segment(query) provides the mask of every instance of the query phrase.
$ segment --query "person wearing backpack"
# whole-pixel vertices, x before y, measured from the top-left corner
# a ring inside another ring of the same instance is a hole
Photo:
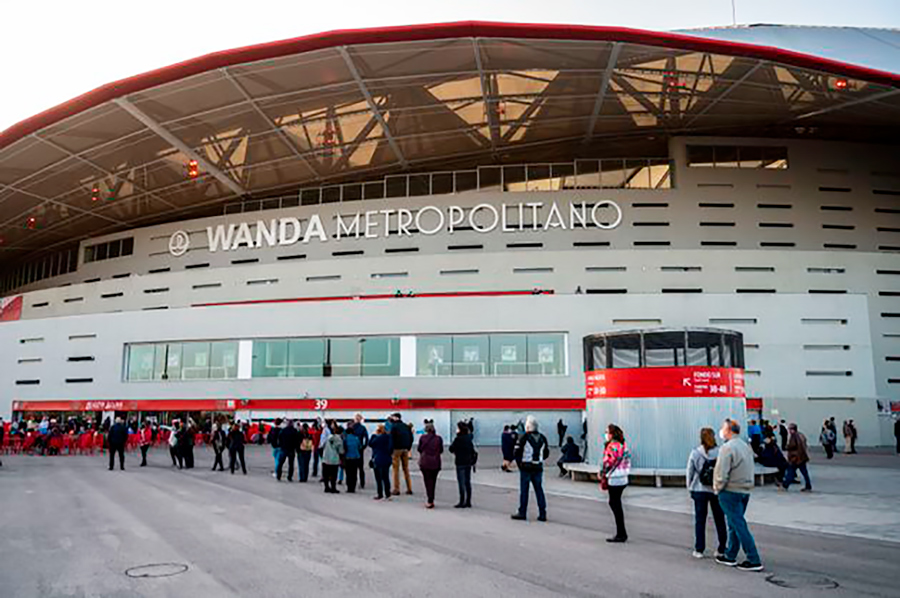
[[[542,486],[543,470],[543,461],[549,457],[549,445],[545,436],[539,432],[538,424],[533,416],[527,416],[525,424],[525,433],[520,436],[516,444],[515,457],[520,473],[520,493],[519,508],[517,512],[510,517],[514,520],[525,520],[527,516],[527,509],[529,494],[529,487],[533,485],[539,511],[538,521],[547,522],[546,501]]]
[[[720,558],[724,553],[727,541],[727,530],[725,517],[713,488],[714,471],[719,450],[713,429],[707,427],[700,430],[700,445],[692,450],[688,459],[686,475],[687,487],[694,504],[695,528],[693,558],[703,558],[706,544],[706,526],[708,510],[712,511],[718,541],[715,556]]]
[[[627,541],[627,532],[625,528],[622,495],[628,484],[631,465],[631,457],[625,442],[623,429],[614,424],[609,424],[606,431],[600,482],[600,487],[609,493],[609,506],[614,515],[616,526],[616,534],[605,541],[612,543],[623,543]]]

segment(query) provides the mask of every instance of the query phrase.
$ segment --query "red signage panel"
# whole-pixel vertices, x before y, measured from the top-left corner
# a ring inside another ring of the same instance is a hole
[[[586,372],[586,399],[612,398],[687,397],[732,397],[743,398],[745,394],[743,369],[737,368],[703,367],[624,368],[620,369],[605,369]]]
[[[21,317],[23,305],[23,297],[21,295],[11,298],[0,298],[0,322],[13,321],[18,321]]]

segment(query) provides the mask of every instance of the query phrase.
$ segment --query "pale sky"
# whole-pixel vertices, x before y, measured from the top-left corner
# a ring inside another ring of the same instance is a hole
[[[0,0],[0,22],[4,23],[0,43],[0,130],[106,83],[211,52],[337,29],[470,20],[615,25],[662,31],[732,24],[732,0],[309,0],[280,1],[264,0],[114,0],[30,0],[23,2]],[[738,24],[765,23],[900,28],[900,0],[735,0]]]

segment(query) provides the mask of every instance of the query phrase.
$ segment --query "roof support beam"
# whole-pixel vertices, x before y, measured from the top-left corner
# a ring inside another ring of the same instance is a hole
[[[28,196],[46,203],[54,205],[83,214],[97,217],[122,226],[130,226],[127,222],[105,215],[101,213],[69,205],[62,202],[44,197],[13,186],[7,185],[0,183],[0,190],[8,190]],[[32,211],[35,208],[30,208],[1,223],[0,228],[18,219]]]
[[[491,105],[490,100],[493,95],[491,82],[484,71],[479,42],[478,38],[473,38],[472,42],[476,64],[480,80],[482,93],[482,100],[484,104],[489,129],[491,146],[492,151],[496,151],[499,144],[499,125],[498,121],[499,103]]]
[[[198,153],[127,99],[123,98],[118,98],[111,100],[117,105],[123,109],[168,143],[196,162],[204,170],[210,174],[237,196],[243,196],[250,195],[235,180]]]
[[[873,101],[879,100],[899,94],[900,94],[900,89],[894,89],[874,94],[870,96],[859,98],[825,108],[801,114],[792,119],[795,121],[825,114],[846,108],[863,104]]]
[[[611,79],[613,73],[617,63],[619,54],[623,45],[619,42],[614,42],[612,47],[607,64],[601,79],[601,84],[593,108],[586,133],[583,142],[588,144],[594,136],[594,132]]]
[[[388,142],[398,161],[404,169],[408,168],[409,164],[400,150],[379,108],[360,75],[345,45],[337,48],[360,91],[363,95],[371,111],[381,126]]]
[[[717,96],[712,100],[701,110],[692,116],[692,117],[682,128],[687,129],[699,118],[705,114],[752,76],[762,67],[767,63],[764,61],[758,61],[754,66],[749,69],[746,73],[737,80],[733,82]]]
[[[302,154],[288,134],[267,115],[239,82],[231,74],[224,66],[220,71],[233,85],[245,99],[259,116],[275,130],[293,154],[303,162],[317,178],[320,178],[320,174],[315,166],[306,156]]]
[[[94,162],[78,154],[73,153],[62,146],[48,139],[42,137],[35,133],[31,136],[62,153],[93,168],[109,178],[113,178],[124,183],[130,183],[138,193],[117,203],[121,204],[144,195],[148,196],[158,201],[171,208],[175,208],[175,205],[151,192],[136,183],[102,167]]]

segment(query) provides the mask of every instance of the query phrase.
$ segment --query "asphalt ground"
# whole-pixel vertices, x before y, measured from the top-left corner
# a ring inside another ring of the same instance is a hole
[[[475,475],[473,510],[452,509],[457,497],[454,471],[441,472],[436,510],[424,510],[422,477],[413,476],[415,494],[384,502],[372,501],[374,481],[369,471],[367,489],[356,494],[325,495],[317,479],[305,484],[274,481],[269,450],[249,447],[250,475],[210,472],[211,453],[199,450],[196,470],[174,470],[165,450],[152,450],[149,467],[139,469],[136,455],[128,454],[125,471],[107,471],[105,456],[63,457],[5,456],[0,474],[0,595],[4,598],[169,597],[392,596],[632,596],[636,597],[769,596],[900,596],[900,544],[758,524],[752,527],[766,567],[765,573],[745,573],[691,557],[692,519],[688,514],[631,506],[625,493],[629,543],[611,546],[603,540],[613,532],[612,517],[604,502],[549,494],[549,523],[536,522],[533,498],[528,523],[508,519],[518,503],[515,489],[479,484]]]

